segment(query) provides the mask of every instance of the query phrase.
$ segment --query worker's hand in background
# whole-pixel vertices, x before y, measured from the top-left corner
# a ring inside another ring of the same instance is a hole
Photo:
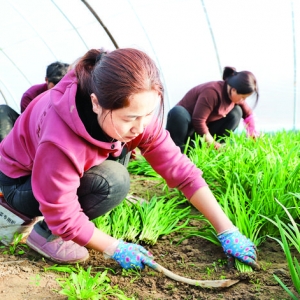
[[[256,130],[254,117],[253,114],[251,114],[246,118],[244,119],[244,123],[243,121],[247,134],[247,137],[253,137],[251,138],[255,139],[260,136],[260,133]]]
[[[214,142],[214,149],[218,150],[219,151],[224,150],[225,149],[225,145],[227,144],[223,143]]]

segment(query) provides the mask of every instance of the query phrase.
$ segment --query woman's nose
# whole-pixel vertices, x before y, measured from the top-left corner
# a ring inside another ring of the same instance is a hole
[[[145,126],[143,120],[139,120],[139,122],[138,120],[134,126],[131,131],[136,134],[140,134],[143,133]]]

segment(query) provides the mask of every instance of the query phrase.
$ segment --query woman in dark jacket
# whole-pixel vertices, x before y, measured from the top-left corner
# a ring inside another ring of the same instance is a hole
[[[166,128],[169,132],[176,145],[180,147],[182,152],[189,137],[193,138],[195,133],[205,137],[205,141],[209,144],[213,144],[216,149],[221,147],[220,141],[224,137],[228,135],[237,128],[242,117],[247,131],[247,135],[255,138],[259,135],[255,128],[255,123],[252,110],[244,100],[255,92],[256,96],[256,104],[259,96],[256,78],[251,72],[247,71],[236,72],[235,68],[229,67],[225,67],[223,73],[223,81],[215,81],[201,84],[191,89],[168,113],[167,124]]]

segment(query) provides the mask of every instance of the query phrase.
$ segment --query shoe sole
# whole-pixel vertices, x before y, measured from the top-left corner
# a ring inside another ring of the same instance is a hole
[[[28,237],[26,241],[26,243],[29,247],[43,256],[55,262],[57,262],[63,264],[73,264],[82,262],[86,261],[89,257],[89,254],[87,254],[87,256],[81,259],[66,261],[61,260],[54,258],[53,257],[49,255],[44,252],[33,243],[30,241],[30,237]]]

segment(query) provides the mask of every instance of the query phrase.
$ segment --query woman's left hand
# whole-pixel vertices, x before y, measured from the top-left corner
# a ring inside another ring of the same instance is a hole
[[[124,269],[128,269],[135,268],[144,269],[145,265],[147,265],[152,268],[156,269],[156,262],[155,262],[152,254],[143,247],[139,245],[125,242],[121,240],[120,241],[114,253],[111,257],[112,258],[118,262]]]
[[[244,263],[256,269],[261,269],[257,261],[257,251],[256,247],[253,242],[241,233],[235,226],[234,228],[228,230],[222,233],[218,234],[218,238],[220,242],[227,257],[231,260],[235,258]]]

